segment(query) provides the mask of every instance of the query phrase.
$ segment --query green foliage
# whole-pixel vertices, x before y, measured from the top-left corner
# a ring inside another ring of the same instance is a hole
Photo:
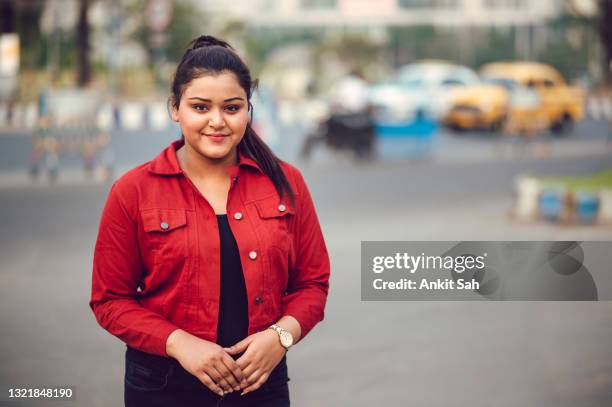
[[[258,76],[265,63],[267,58],[272,51],[278,47],[288,44],[295,43],[310,43],[321,44],[320,31],[313,29],[297,29],[285,32],[273,29],[254,29],[244,26],[240,34],[241,38],[243,38],[245,47],[247,52],[247,59],[252,72],[254,76]]]
[[[156,44],[154,44],[154,34],[146,25],[143,18],[139,23],[138,28],[134,33],[133,38],[142,44],[145,48],[151,62],[155,61],[156,53],[163,54],[167,60],[174,61],[180,60],[190,40],[201,34],[206,33],[206,21],[204,17],[190,2],[175,0],[174,5],[172,19],[168,27],[164,32],[166,36],[166,44],[161,49],[157,49]],[[135,13],[139,10],[143,10],[146,5],[146,0],[135,0],[127,11],[131,13]]]
[[[572,191],[583,190],[587,190],[591,191],[603,189],[612,189],[612,169],[607,169],[585,177],[544,177],[539,179],[543,186],[548,187],[561,187]]]
[[[564,14],[549,24],[549,28],[552,33],[552,39],[548,47],[537,55],[538,61],[552,65],[560,71],[566,79],[577,78],[587,72],[589,60],[595,42],[589,40],[595,37],[595,27],[590,21]],[[572,42],[572,36],[576,38]]]
[[[477,49],[474,56],[473,67],[477,68],[487,63],[499,61],[503,61],[516,59],[514,44],[514,30],[509,30],[505,33],[498,30],[491,29],[485,34],[488,38],[486,45]]]
[[[15,17],[17,21],[15,25],[20,39],[21,55],[21,69],[26,70],[44,66],[46,60],[46,56],[47,49],[46,44],[41,34],[39,21],[42,11],[42,5],[35,6],[16,7]]]
[[[394,26],[387,28],[389,40],[385,45],[371,43],[367,36],[328,27],[286,28],[256,28],[248,25],[248,21],[229,21],[224,28],[215,32],[209,27],[207,17],[189,0],[174,0],[173,18],[165,32],[167,41],[161,50],[155,47],[153,34],[145,24],[142,14],[148,0],[120,1],[123,6],[122,15],[134,22],[137,28],[131,36],[145,47],[151,63],[143,69],[152,69],[154,61],[161,59],[174,62],[179,60],[191,39],[205,33],[216,35],[236,43],[241,42],[246,52],[245,56],[255,76],[259,74],[271,52],[277,47],[293,43],[312,43],[316,48],[315,57],[320,59],[314,69],[325,69],[324,55],[335,54],[348,66],[357,67],[384,65],[398,66],[422,59],[443,59],[453,61],[477,68],[483,64],[491,61],[522,59],[516,52],[516,34],[513,28],[503,30],[488,28],[437,28],[429,25],[415,26]],[[589,61],[595,54],[597,32],[593,22],[564,14],[555,20],[547,23],[548,31],[546,46],[532,52],[531,59],[554,65],[568,80],[587,73]],[[44,70],[59,43],[60,70],[72,69],[76,67],[75,33],[65,33],[56,38],[46,36],[40,33],[40,19],[44,3],[40,1],[16,2],[16,25],[21,43],[21,70]],[[100,72],[102,66],[98,66],[95,72]]]
[[[167,48],[167,56],[169,60],[174,61],[180,60],[187,46],[192,39],[202,34],[207,34],[207,23],[205,17],[189,3],[181,1],[174,1],[174,10],[172,20],[166,32],[169,36],[169,40]]]

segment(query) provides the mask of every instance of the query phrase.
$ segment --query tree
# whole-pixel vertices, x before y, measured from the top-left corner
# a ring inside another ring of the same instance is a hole
[[[88,13],[91,2],[91,0],[80,0],[79,9],[76,38],[77,45],[76,49],[77,53],[77,84],[80,88],[84,86],[91,80],[91,66],[89,56],[89,36],[90,30],[88,18]]]
[[[600,0],[600,15],[599,28],[602,47],[602,70],[604,82],[607,84],[612,85],[612,10],[612,0]]]
[[[15,31],[15,26],[14,22],[15,16],[15,10],[13,2],[5,0],[0,0],[0,33],[11,33]]]

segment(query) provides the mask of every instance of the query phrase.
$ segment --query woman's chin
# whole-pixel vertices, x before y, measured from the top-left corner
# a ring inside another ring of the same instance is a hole
[[[232,149],[227,146],[207,146],[204,148],[199,148],[198,150],[201,155],[206,158],[212,160],[221,160],[228,157],[232,153]]]

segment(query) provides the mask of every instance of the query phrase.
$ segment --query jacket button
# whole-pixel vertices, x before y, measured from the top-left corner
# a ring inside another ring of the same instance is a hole
[[[243,219],[242,218],[243,216],[241,212],[237,212],[234,214],[234,218],[237,220]]]
[[[251,251],[250,253],[249,251],[249,257],[251,260],[255,260],[257,257],[257,253],[255,251]]]
[[[169,224],[166,222],[164,221],[160,223],[160,226],[162,230],[167,230],[169,228]]]
[[[278,207],[278,209],[280,212],[284,212],[286,210],[286,206],[284,204],[280,204]]]
[[[257,304],[261,304],[262,302],[262,298],[259,296],[258,295],[255,299],[255,303]]]

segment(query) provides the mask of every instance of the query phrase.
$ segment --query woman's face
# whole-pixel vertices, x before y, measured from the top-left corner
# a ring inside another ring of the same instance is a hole
[[[197,152],[201,157],[215,162],[235,159],[236,147],[243,137],[249,120],[247,96],[234,74],[225,70],[217,75],[207,75],[196,78],[189,83],[184,90],[178,108],[172,107],[172,118],[179,123],[185,139],[186,147]]]

